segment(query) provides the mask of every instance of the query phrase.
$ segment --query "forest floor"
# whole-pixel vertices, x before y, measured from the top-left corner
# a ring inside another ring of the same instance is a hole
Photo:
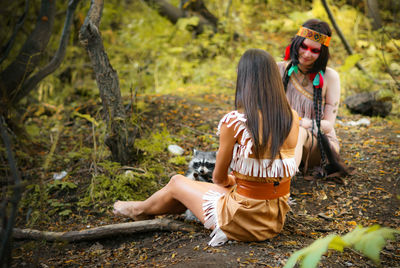
[[[207,245],[210,232],[197,223],[187,223],[197,231],[189,233],[181,231],[172,232],[161,231],[119,236],[91,241],[69,243],[20,240],[15,241],[12,256],[12,267],[162,267],[166,266],[183,267],[282,267],[293,252],[311,244],[314,240],[332,233],[343,234],[355,228],[357,224],[364,226],[379,224],[384,227],[399,228],[400,224],[400,143],[400,119],[395,117],[388,119],[373,117],[367,117],[372,123],[368,126],[347,126],[337,123],[336,128],[341,144],[341,155],[348,165],[355,168],[355,173],[342,181],[324,180],[305,180],[301,174],[294,177],[290,193],[296,203],[292,207],[283,230],[277,237],[263,242],[228,242],[224,246],[212,248]],[[195,138],[205,131],[204,125],[212,126],[206,132],[214,136],[219,118],[233,107],[232,97],[211,94],[192,99],[168,95],[146,96],[150,108],[144,116],[150,129],[164,123],[170,132],[177,133],[184,127],[192,129],[193,135],[185,137],[185,149],[190,151],[194,148],[209,150],[209,145]],[[374,263],[354,250],[346,250],[342,253],[330,251],[322,257],[321,267],[375,267]],[[128,222],[129,220],[113,216],[110,210],[102,214],[92,215],[89,223],[82,218],[74,217],[56,225],[58,231],[77,230],[115,223]],[[395,240],[387,243],[380,255],[383,267],[400,267],[400,236]],[[345,108],[341,108],[339,120],[344,123],[358,120],[366,116],[348,114]],[[165,216],[183,221],[181,216]],[[49,230],[50,226],[41,226],[41,230]]]

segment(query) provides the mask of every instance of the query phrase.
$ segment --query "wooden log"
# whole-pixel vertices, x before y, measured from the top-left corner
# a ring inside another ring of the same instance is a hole
[[[179,221],[164,218],[162,219],[158,219],[139,221],[107,225],[78,231],[58,232],[43,231],[31,229],[25,229],[13,228],[13,237],[16,239],[40,240],[53,241],[65,241],[72,242],[88,240],[93,240],[113,236],[128,234],[126,235],[146,232],[161,231],[178,231],[191,232],[196,231],[194,227]]]

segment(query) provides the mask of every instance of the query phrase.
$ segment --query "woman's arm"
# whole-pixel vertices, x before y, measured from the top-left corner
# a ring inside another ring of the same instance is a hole
[[[330,68],[327,68],[326,73],[324,77],[326,85],[324,116],[321,121],[321,129],[324,133],[328,133],[333,130],[338,110],[340,98],[340,79],[338,73],[334,70]],[[307,129],[311,129],[313,123],[316,123],[310,119],[306,118],[302,118],[299,125]]]
[[[216,163],[215,168],[213,174],[213,182],[218,185],[225,187],[231,186],[235,184],[234,176],[228,174],[229,166],[231,162],[233,154],[233,149],[236,142],[237,138],[234,137],[235,133],[234,129],[234,125],[228,128],[227,123],[223,123],[220,128],[219,149],[217,153],[216,159]]]
[[[330,68],[326,68],[325,78],[327,87],[325,97],[325,101],[324,116],[321,121],[321,127],[324,132],[327,133],[333,130],[338,111],[341,91],[340,86],[340,78],[337,72]]]

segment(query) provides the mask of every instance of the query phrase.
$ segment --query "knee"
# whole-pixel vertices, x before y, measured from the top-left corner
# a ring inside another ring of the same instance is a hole
[[[168,184],[172,186],[173,185],[181,183],[185,178],[183,175],[177,174],[173,176],[172,176]]]

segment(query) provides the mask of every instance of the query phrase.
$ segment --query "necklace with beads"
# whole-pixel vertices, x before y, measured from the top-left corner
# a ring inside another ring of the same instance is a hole
[[[304,73],[299,67],[298,71],[299,69],[300,73],[302,73],[304,77],[303,78],[301,84],[304,88],[305,87],[307,86],[309,82],[308,80],[309,80],[307,76],[307,73]]]

